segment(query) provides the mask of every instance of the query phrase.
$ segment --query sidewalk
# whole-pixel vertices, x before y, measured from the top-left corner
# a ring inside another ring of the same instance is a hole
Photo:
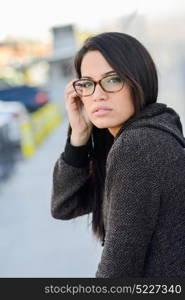
[[[97,243],[88,224],[87,216],[82,217],[68,221],[64,221],[53,219],[50,213],[50,208],[52,181],[52,174],[55,161],[63,150],[65,144],[68,121],[64,120],[62,124],[56,129],[40,147],[34,157],[26,161],[20,162],[14,175],[1,187],[0,194],[0,234],[1,238],[0,245],[0,277],[61,277],[65,278],[70,277],[94,277],[101,254],[102,249],[101,244]]]

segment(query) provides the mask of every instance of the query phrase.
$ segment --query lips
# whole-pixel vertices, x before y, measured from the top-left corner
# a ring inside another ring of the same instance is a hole
[[[113,110],[111,108],[104,106],[100,106],[96,107],[93,111],[93,113],[100,111],[108,111]]]
[[[111,108],[104,106],[100,106],[96,107],[93,111],[93,115],[97,117],[103,117],[110,113],[112,110]]]

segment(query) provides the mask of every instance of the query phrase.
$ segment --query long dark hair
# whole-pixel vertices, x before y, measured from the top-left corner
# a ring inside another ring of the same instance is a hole
[[[137,116],[140,111],[149,104],[156,102],[158,93],[158,79],[155,65],[149,53],[143,45],[136,39],[128,34],[117,32],[106,32],[91,37],[86,40],[81,48],[77,53],[75,57],[74,64],[78,78],[81,78],[81,65],[84,55],[89,51],[98,50],[121,78],[127,83],[130,88],[133,103],[135,110],[133,117]],[[104,185],[105,175],[105,165],[107,156],[114,139],[107,129],[98,129],[97,127],[93,126],[91,137],[92,138],[91,151],[91,171],[94,176],[94,196],[92,220],[92,227],[93,231],[98,238],[103,239],[104,237],[104,229],[102,211],[102,205]],[[69,137],[71,133],[71,128],[69,124],[68,133]]]

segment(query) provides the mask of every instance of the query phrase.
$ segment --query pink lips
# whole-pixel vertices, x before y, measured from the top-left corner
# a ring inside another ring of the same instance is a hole
[[[93,114],[96,116],[103,116],[109,113],[111,110],[110,108],[104,106],[100,106],[98,107],[93,110]]]

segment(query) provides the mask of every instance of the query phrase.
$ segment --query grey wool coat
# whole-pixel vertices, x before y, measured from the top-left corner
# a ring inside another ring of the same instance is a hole
[[[126,121],[114,139],[106,160],[106,171],[103,198],[103,216],[105,231],[105,240],[101,258],[95,276],[107,278],[142,277],[174,278],[185,278],[185,141],[179,116],[173,109],[162,103],[153,103],[145,107],[136,117],[132,117]],[[53,174],[53,184],[51,206],[52,217],[64,220],[74,218],[91,212],[89,203],[92,199],[93,186],[90,180],[88,159],[85,146],[77,147],[71,146],[71,152],[67,155],[63,152],[55,163]]]

